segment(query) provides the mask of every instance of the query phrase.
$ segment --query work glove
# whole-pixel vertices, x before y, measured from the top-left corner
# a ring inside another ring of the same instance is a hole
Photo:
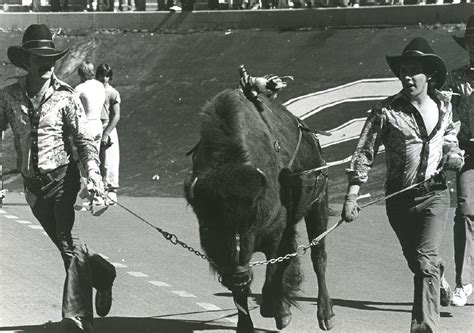
[[[88,172],[87,185],[87,189],[89,193],[95,193],[93,194],[103,195],[105,190],[105,189],[101,174],[100,174],[99,170],[97,170],[93,169]]]
[[[462,156],[458,154],[454,153],[448,153],[443,156],[443,158],[441,163],[442,165],[442,169],[445,170],[449,170],[458,171],[462,168],[464,164],[464,160]]]
[[[341,214],[341,218],[345,221],[347,222],[351,222],[357,219],[359,215],[359,213],[361,209],[359,205],[357,203],[357,194],[346,194],[342,212]]]

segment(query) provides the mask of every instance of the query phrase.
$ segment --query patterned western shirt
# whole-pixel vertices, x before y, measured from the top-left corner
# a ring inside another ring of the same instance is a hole
[[[72,88],[53,76],[50,85],[45,90],[41,100],[36,100],[28,97],[25,89],[26,77],[20,77],[17,82],[0,90],[0,130],[6,130],[9,123],[13,131],[15,147],[18,155],[21,156],[21,173],[28,178],[33,178],[38,175],[50,172],[59,167],[70,163],[73,159],[73,143],[76,145],[80,161],[87,167],[88,161],[94,161],[98,164],[98,152],[92,143],[92,138],[88,131],[85,113],[80,100]]]
[[[349,178],[349,184],[360,184],[366,182],[368,178],[368,172],[372,166],[380,145],[385,145],[386,156],[387,176],[385,186],[387,194],[395,192],[421,181],[429,178],[435,174],[443,155],[448,152],[461,154],[456,136],[456,130],[452,120],[452,113],[450,99],[450,94],[437,91],[431,96],[438,106],[439,114],[438,122],[431,133],[427,133],[422,117],[416,108],[400,93],[390,97],[377,104],[372,108],[363,128],[357,147],[353,155],[350,168],[346,170]]]
[[[452,100],[453,109],[457,114],[460,120],[461,124],[458,137],[460,147],[468,152],[468,148],[470,145],[470,155],[474,154],[473,147],[472,148],[473,143],[468,144],[470,139],[474,138],[474,91],[467,95],[466,90],[469,90],[466,86],[468,83],[474,90],[474,68],[470,68],[468,65],[457,69],[451,72],[447,79],[446,86],[445,84],[446,89],[452,89],[453,92],[460,94],[460,96],[453,95]]]

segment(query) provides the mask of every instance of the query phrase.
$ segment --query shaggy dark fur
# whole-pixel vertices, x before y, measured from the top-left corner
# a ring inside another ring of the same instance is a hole
[[[327,173],[319,171],[301,176],[296,172],[326,165],[318,142],[309,132],[302,133],[301,143],[291,166],[290,161],[297,148],[300,133],[297,119],[281,105],[268,99],[262,99],[262,103],[256,106],[238,90],[226,90],[218,95],[205,106],[202,115],[200,141],[193,154],[193,172],[191,178],[185,181],[185,196],[198,216],[201,244],[208,257],[212,260],[212,265],[223,278],[223,283],[233,291],[234,299],[245,309],[247,305],[248,283],[252,277],[249,265],[253,253],[259,251],[264,253],[268,259],[279,257],[296,251],[295,234],[296,223],[305,217],[310,241],[327,228]],[[274,318],[279,329],[288,325],[291,318],[290,305],[302,279],[298,259],[294,257],[280,263],[267,265],[266,281],[262,291],[261,315]],[[324,241],[311,249],[313,265],[318,278],[319,293],[318,300],[318,318],[321,328],[328,329],[332,328],[332,306],[325,283],[326,255]],[[248,332],[254,329],[249,315],[239,309],[238,332]]]

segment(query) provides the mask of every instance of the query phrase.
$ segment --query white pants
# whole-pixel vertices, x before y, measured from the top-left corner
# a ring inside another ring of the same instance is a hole
[[[105,150],[101,156],[102,157],[101,164],[101,170],[105,188],[110,190],[114,190],[119,188],[119,168],[120,158],[119,143],[117,131],[114,127],[109,136],[112,145]]]

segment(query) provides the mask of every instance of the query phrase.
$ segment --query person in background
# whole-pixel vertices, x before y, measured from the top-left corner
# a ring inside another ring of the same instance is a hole
[[[474,245],[474,96],[473,92],[474,84],[474,14],[468,20],[464,37],[453,36],[456,42],[468,52],[469,63],[451,72],[445,86],[454,92],[452,100],[453,110],[457,113],[461,123],[458,137],[460,148],[465,151],[465,165],[457,174],[456,180],[457,186],[457,206],[454,219],[454,232],[455,278],[456,285],[453,296],[452,305],[457,306],[464,306],[472,293]]]
[[[120,155],[118,134],[116,127],[120,119],[120,106],[121,100],[119,92],[109,83],[113,77],[113,69],[107,64],[102,64],[98,66],[96,73],[96,79],[102,83],[105,88],[106,96],[105,102],[102,109],[102,117],[101,115],[103,129],[101,145],[101,170],[107,193],[107,197],[111,200],[110,204],[117,203],[117,191],[119,187],[119,173]]]
[[[119,5],[118,10],[121,11],[132,11],[132,9],[133,9],[131,0],[119,0]]]
[[[381,144],[385,146],[387,172],[385,187],[387,195],[394,195],[386,200],[386,210],[389,221],[401,245],[403,254],[414,277],[414,298],[412,311],[411,332],[439,332],[440,305],[449,306],[451,299],[451,290],[444,276],[444,266],[441,261],[439,250],[447,220],[450,203],[449,192],[442,170],[460,170],[464,164],[462,152],[459,148],[452,116],[450,93],[439,91],[445,82],[446,74],[446,66],[442,58],[435,54],[425,38],[417,37],[408,43],[400,56],[387,56],[387,61],[391,69],[400,80],[403,87],[399,93],[384,100],[372,108],[364,126],[350,165],[347,171],[349,184],[341,216],[345,221],[350,222],[358,217],[360,209],[357,198],[360,186],[368,180],[368,173]],[[408,190],[403,190],[411,186],[415,186]]]
[[[15,146],[17,154],[21,155],[21,173],[23,177],[26,200],[36,218],[61,254],[66,274],[63,290],[62,313],[64,331],[93,332],[93,315],[92,298],[93,286],[97,289],[95,301],[96,311],[99,316],[106,316],[110,310],[112,302],[112,287],[116,274],[114,266],[98,254],[93,253],[79,239],[74,207],[77,194],[80,188],[80,175],[76,156],[86,171],[88,186],[91,191],[98,193],[103,192],[103,184],[100,174],[98,152],[87,126],[86,116],[81,102],[73,88],[58,79],[54,73],[55,63],[67,53],[69,49],[57,50],[49,28],[42,24],[32,24],[25,30],[21,46],[12,46],[8,48],[7,55],[12,64],[25,70],[28,74],[18,78],[18,81],[0,90],[0,128],[3,132],[10,125],[16,142]],[[77,148],[78,155],[73,154],[73,143]]]
[[[95,79],[95,69],[93,64],[88,61],[83,61],[78,66],[77,71],[81,83],[77,85],[75,89],[82,103],[86,115],[88,130],[92,135],[96,149],[100,152],[102,132],[102,124],[101,117],[102,109],[106,99],[105,89],[102,83]],[[85,169],[80,169],[83,176],[84,189],[79,196],[82,198],[88,197],[86,184]],[[94,197],[94,204],[99,205],[103,205],[103,199],[99,197]],[[83,201],[83,205],[87,206],[91,203],[91,199]]]

